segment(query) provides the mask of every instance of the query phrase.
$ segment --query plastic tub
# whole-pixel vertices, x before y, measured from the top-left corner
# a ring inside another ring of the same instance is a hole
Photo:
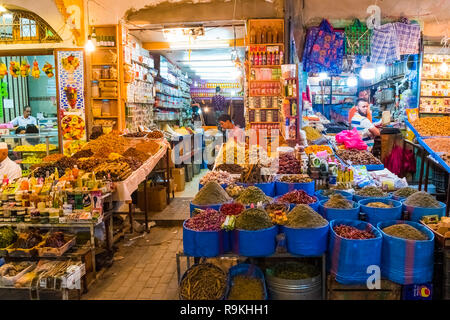
[[[192,200],[190,203],[190,215],[192,218],[192,214],[194,210],[195,209],[197,208],[203,210],[210,208],[219,211],[220,208],[222,204],[218,204],[204,205],[196,205],[192,203]]]
[[[276,196],[284,195],[285,194],[291,191],[296,190],[304,190],[308,195],[313,196],[315,191],[315,182],[314,180],[308,183],[292,183],[277,181],[275,183],[275,191]]]
[[[183,250],[186,255],[196,257],[215,257],[226,252],[230,250],[229,237],[228,232],[222,230],[220,231],[195,231],[190,229],[185,226],[187,219],[183,224]]]
[[[393,194],[389,193],[388,196],[382,197],[361,196],[354,194],[353,196],[353,200],[356,202],[358,202],[362,200],[369,199],[391,199]]]
[[[348,200],[352,205],[354,207],[347,209],[331,208],[327,208],[323,205],[329,200],[323,200],[319,202],[319,212],[323,217],[329,221],[338,219],[342,219],[357,220],[359,219],[360,206],[359,203],[349,200]]]
[[[252,257],[259,257],[268,256],[272,255],[275,251],[276,245],[276,236],[278,232],[278,227],[273,225],[272,227],[260,230],[253,231],[236,229],[238,230],[233,230],[232,239],[232,251],[236,254],[241,256]]]
[[[400,220],[402,215],[402,203],[399,201],[387,199],[376,199],[378,200],[370,199],[360,200],[359,203],[361,207],[361,212],[365,213],[367,218],[367,222],[371,223],[373,225],[377,225],[378,223],[383,221]],[[378,208],[367,206],[367,203],[376,202],[381,202],[387,204],[393,205],[393,208]]]
[[[257,278],[261,280],[264,292],[263,299],[266,300],[268,299],[267,291],[265,281],[264,274],[260,268],[255,265],[251,264],[246,264],[242,263],[234,266],[229,269],[228,274],[228,283],[229,291],[228,289],[227,300],[232,289],[233,278],[238,275],[242,275],[254,278]]]
[[[263,191],[266,195],[270,197],[274,197],[275,195],[275,182],[265,183],[253,183],[255,184],[239,183],[238,181],[237,185],[242,186],[246,188],[250,186],[254,186],[257,187]]]
[[[339,190],[335,190],[335,192],[340,194],[344,196],[345,198],[349,200],[353,200],[353,194],[352,194],[348,192]],[[330,199],[328,198],[330,197],[326,196],[322,195],[322,194],[324,190],[319,190],[315,192],[315,196],[320,200],[318,201]]]
[[[403,210],[408,212],[409,216],[409,220],[416,222],[419,222],[423,216],[430,215],[437,215],[441,217],[445,215],[446,208],[446,204],[442,202],[439,202],[440,206],[440,208],[430,208],[416,207],[410,206],[405,204],[406,199],[405,199],[401,201],[403,206]]]
[[[280,226],[280,232],[285,234],[286,238],[288,252],[292,254],[306,256],[317,256],[321,255],[325,252],[327,247],[329,227],[329,222],[325,226],[314,228],[293,228],[285,226]]]
[[[380,231],[383,237],[381,269],[382,276],[392,281],[403,285],[414,284],[422,284],[433,280],[434,258],[434,233],[426,227],[418,223],[407,221],[397,220],[395,221],[387,221],[378,223],[377,227]],[[428,240],[408,240],[388,235],[381,230],[387,227],[399,223],[408,224],[414,227],[424,233],[428,236]]]

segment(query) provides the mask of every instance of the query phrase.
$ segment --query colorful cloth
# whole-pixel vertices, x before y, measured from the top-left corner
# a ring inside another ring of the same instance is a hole
[[[396,34],[395,27],[393,23],[389,23],[383,25],[378,28],[373,28],[373,34],[371,42],[371,53],[370,62],[374,64],[384,64],[398,60],[400,60],[400,55],[398,50],[398,46]]]
[[[397,37],[398,49],[400,55],[411,54],[415,54],[419,53],[420,31],[420,25],[416,24],[409,24],[398,22],[394,24],[396,36]]]

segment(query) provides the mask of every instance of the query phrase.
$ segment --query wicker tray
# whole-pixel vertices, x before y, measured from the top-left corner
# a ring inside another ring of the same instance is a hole
[[[61,256],[72,247],[76,242],[76,237],[75,235],[71,235],[69,240],[64,245],[59,248],[47,247],[45,247],[45,242],[40,246],[38,248],[38,256],[41,257],[57,257]]]

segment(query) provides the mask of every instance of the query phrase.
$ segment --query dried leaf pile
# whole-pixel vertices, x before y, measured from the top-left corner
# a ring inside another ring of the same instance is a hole
[[[350,209],[354,207],[353,206],[352,203],[343,196],[342,195],[337,193],[338,194],[331,195],[331,196],[327,202],[325,202],[324,206],[327,208],[346,209]]]
[[[385,233],[391,236],[410,240],[428,240],[428,236],[423,233],[409,224],[396,224],[382,229],[384,233]]]
[[[404,204],[407,205],[415,207],[432,208],[439,208],[440,206],[439,202],[432,196],[424,191],[414,193],[405,200]]]
[[[236,219],[235,228],[237,229],[254,231],[269,228],[273,226],[271,219],[267,212],[261,209],[253,208],[243,211]]]
[[[214,181],[210,181],[200,189],[192,201],[193,204],[198,205],[204,205],[219,204],[224,203],[232,199],[222,187],[218,183]]]
[[[298,204],[287,216],[288,220],[285,225],[292,228],[314,228],[324,226],[329,222],[316,212],[309,206],[304,204]]]

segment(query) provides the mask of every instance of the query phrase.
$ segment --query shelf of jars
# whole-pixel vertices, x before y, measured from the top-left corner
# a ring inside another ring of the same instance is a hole
[[[284,121],[282,127],[282,133],[284,137],[287,141],[294,141],[298,140],[299,136],[299,125],[300,121],[299,116],[299,107],[298,86],[297,65],[293,64],[287,64],[282,66],[281,84],[283,88],[282,92],[283,96],[283,100],[282,113]]]

